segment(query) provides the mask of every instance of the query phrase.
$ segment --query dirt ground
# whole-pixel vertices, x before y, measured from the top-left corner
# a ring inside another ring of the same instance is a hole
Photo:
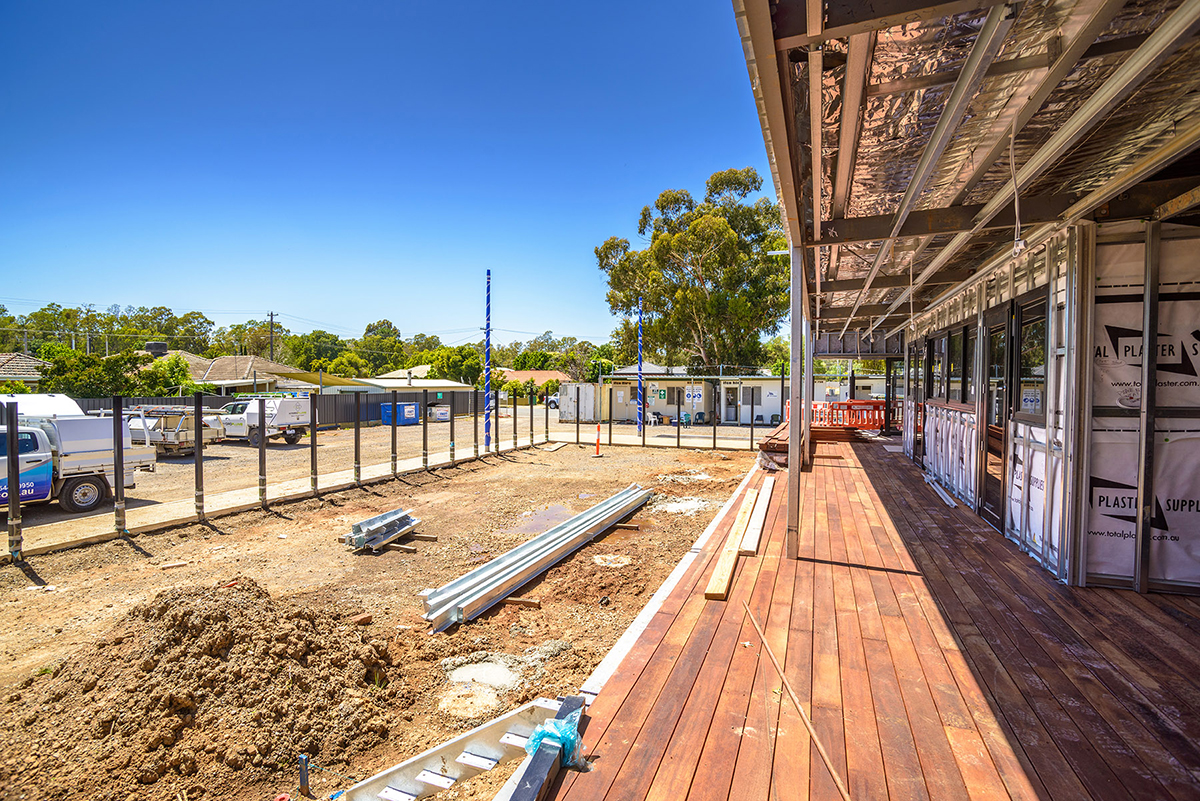
[[[751,465],[752,454],[615,448],[594,460],[584,448],[569,445],[555,452],[525,451],[352,491],[135,538],[34,558],[24,567],[0,567],[0,597],[5,617],[0,648],[0,799],[124,799],[271,798],[296,791],[298,754],[307,752],[314,762],[313,793],[322,798],[531,699],[574,693],[729,496]],[[633,483],[653,488],[656,497],[634,517],[640,531],[611,531],[518,592],[541,601],[541,608],[505,604],[440,635],[426,632],[418,591],[445,583]],[[417,551],[356,556],[336,539],[354,522],[396,507],[410,508],[437,542],[414,541]],[[482,663],[504,666],[513,680],[498,688],[449,680],[450,670]],[[508,771],[499,769],[443,794],[458,798],[490,798]],[[352,617],[371,614],[371,623],[357,626]]]

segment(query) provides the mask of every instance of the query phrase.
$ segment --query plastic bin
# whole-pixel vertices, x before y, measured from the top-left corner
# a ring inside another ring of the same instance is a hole
[[[396,426],[416,425],[420,422],[419,413],[419,402],[398,402],[396,406],[397,410]],[[381,405],[382,421],[383,425],[392,425],[392,404],[384,401]]]

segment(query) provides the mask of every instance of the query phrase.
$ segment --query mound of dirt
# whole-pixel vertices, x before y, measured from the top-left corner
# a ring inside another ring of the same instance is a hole
[[[325,765],[340,764],[381,743],[390,731],[386,709],[406,700],[399,673],[392,668],[386,645],[336,611],[275,600],[252,579],[240,577],[205,588],[177,588],[160,593],[146,606],[136,607],[99,644],[81,650],[44,677],[27,679],[19,691],[8,696],[0,722],[0,796],[110,798],[176,796],[167,786],[186,788],[189,798],[281,774],[293,775],[300,752]],[[36,774],[37,791],[13,792]]]

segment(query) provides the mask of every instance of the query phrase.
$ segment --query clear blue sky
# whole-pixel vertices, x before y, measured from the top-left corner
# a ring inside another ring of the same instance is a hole
[[[404,1],[81,2],[0,0],[0,276],[0,303],[23,314],[46,302],[169,306],[180,312],[197,308],[222,325],[276,312],[293,332],[320,328],[355,336],[372,320],[391,318],[405,335],[482,326],[484,269],[493,269],[493,326],[604,340],[613,327],[592,249],[612,234],[636,238],[636,215],[664,188],[685,188],[702,196],[705,177],[721,168],[754,166],[773,192],[732,9],[728,2],[420,3]],[[442,336],[447,342],[479,337],[462,333]],[[530,337],[500,332],[503,341]]]

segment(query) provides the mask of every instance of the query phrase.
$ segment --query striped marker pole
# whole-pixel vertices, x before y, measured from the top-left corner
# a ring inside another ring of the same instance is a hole
[[[643,346],[642,323],[642,299],[639,297],[638,342],[638,403],[637,422],[639,435],[643,434],[644,422],[644,415],[645,403],[643,381]]]
[[[489,268],[486,273],[485,329],[484,356],[484,396],[485,400],[484,419],[484,454],[489,451],[491,443],[491,415],[492,405],[491,378],[490,344],[491,298],[491,272]]]

